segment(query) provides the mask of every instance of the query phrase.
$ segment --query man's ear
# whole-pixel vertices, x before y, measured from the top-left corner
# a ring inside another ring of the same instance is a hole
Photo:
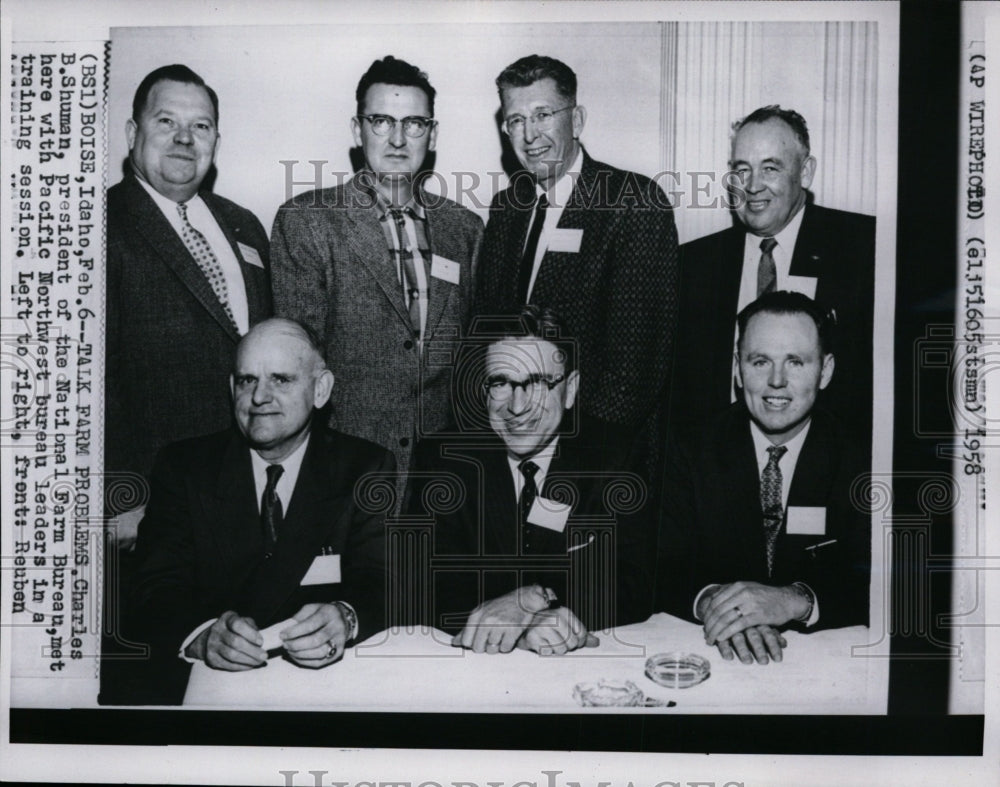
[[[573,370],[568,376],[566,380],[565,405],[565,409],[571,409],[574,405],[578,390],[580,377],[578,370]]]
[[[334,375],[327,369],[323,369],[314,382],[314,407],[319,410],[326,404],[330,397],[334,383]]]
[[[131,151],[134,145],[137,129],[137,123],[130,117],[126,122],[125,126],[128,149]]]
[[[360,148],[363,148],[362,141],[361,128],[360,123],[357,117],[352,117],[350,122],[353,139],[356,146]]]
[[[574,139],[579,139],[583,132],[587,117],[587,112],[584,106],[576,106],[573,110],[572,114],[573,124],[573,135]]]
[[[817,165],[816,158],[810,155],[803,162],[800,177],[800,184],[803,189],[809,189],[815,174]]]
[[[235,401],[235,382],[234,377],[231,373],[229,376],[229,387],[231,395],[233,401]]]
[[[819,387],[820,390],[826,389],[831,380],[834,372],[835,364],[835,359],[833,354],[826,354],[823,359],[823,362]]]
[[[733,374],[740,388],[744,388],[739,361],[739,351],[737,349],[733,356]]]

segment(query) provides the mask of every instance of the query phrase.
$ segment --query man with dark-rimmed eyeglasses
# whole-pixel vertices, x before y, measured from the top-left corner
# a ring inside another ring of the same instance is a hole
[[[396,511],[400,507],[414,443],[422,434],[442,429],[449,421],[450,360],[470,313],[473,270],[482,239],[483,222],[471,211],[446,198],[427,194],[421,186],[421,173],[436,142],[435,91],[422,71],[405,61],[389,56],[374,62],[356,86],[357,111],[350,121],[355,143],[363,154],[364,165],[347,184],[298,195],[279,209],[272,232],[272,275],[276,314],[304,321],[324,338],[326,361],[338,380],[332,399],[331,428],[370,440],[394,452],[398,468]]]
[[[517,647],[552,656],[597,643],[594,633],[648,617],[652,576],[643,572],[645,521],[649,508],[645,483],[627,469],[628,442],[603,436],[596,440],[576,406],[586,382],[577,367],[577,345],[554,312],[529,305],[517,313],[476,321],[471,332],[480,353],[469,357],[475,371],[457,377],[482,380],[477,404],[470,391],[468,406],[478,405],[483,416],[476,428],[429,437],[418,446],[409,513],[417,518],[434,520],[434,541],[430,592],[422,621],[453,635],[452,644],[479,652],[504,653]]]

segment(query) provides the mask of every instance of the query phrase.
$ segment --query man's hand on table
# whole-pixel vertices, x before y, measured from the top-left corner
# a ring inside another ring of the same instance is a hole
[[[235,611],[226,611],[210,627],[201,632],[186,648],[186,653],[189,657],[201,659],[209,666],[216,669],[231,671],[242,671],[256,668],[266,664],[266,653],[261,646],[263,640],[253,619],[239,616]]]
[[[347,640],[350,633],[349,624],[339,606],[333,603],[311,603],[302,607],[293,617],[297,623],[279,632],[285,650],[289,658],[300,666],[316,669],[332,664],[343,657]]]
[[[540,611],[533,616],[524,634],[518,642],[518,647],[534,651],[541,655],[561,655],[581,647],[596,647],[600,644],[598,638],[589,632],[584,625],[571,610],[565,607],[559,607],[555,609]]]
[[[723,659],[728,661],[734,659],[734,653],[742,663],[747,664],[757,663],[765,665],[771,660],[779,663],[782,659],[782,649],[788,644],[783,636],[770,625],[762,624],[755,626],[751,626],[733,635],[727,639],[718,639],[716,644]]]
[[[710,645],[728,639],[749,628],[762,625],[781,626],[789,621],[801,619],[809,614],[810,600],[794,586],[770,586],[754,582],[737,581],[705,593],[699,601],[697,613],[703,622],[706,643]]]
[[[538,585],[519,587],[504,595],[480,604],[471,613],[463,630],[453,637],[452,645],[471,649],[478,653],[508,653],[514,648],[537,612],[546,611],[554,595],[550,589],[544,589]]]

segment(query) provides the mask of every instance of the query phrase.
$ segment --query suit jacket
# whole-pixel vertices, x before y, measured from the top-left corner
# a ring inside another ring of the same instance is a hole
[[[588,444],[583,437],[560,438],[539,496],[572,505],[563,533],[526,523],[531,549],[524,548],[513,479],[504,444],[492,432],[489,436],[433,437],[423,440],[417,450],[409,514],[434,519],[434,551],[432,563],[433,617],[431,624],[448,631],[460,630],[468,613],[480,603],[535,581],[552,588],[561,600],[593,631],[646,618],[651,614],[652,576],[641,557],[647,552],[645,519],[652,515],[644,480],[625,469],[627,445]]]
[[[169,442],[226,428],[233,421],[228,381],[239,336],[206,278],[181,239],[132,173],[108,191],[108,211],[105,433],[105,470],[110,473],[125,471],[139,473],[148,478],[156,453]],[[267,236],[254,214],[223,198],[207,192],[200,194],[232,246],[244,277],[251,324],[271,315]],[[256,249],[264,268],[249,263],[239,249],[238,242]]]
[[[402,492],[415,438],[444,428],[451,421],[449,405],[453,359],[469,315],[473,276],[483,232],[482,221],[472,212],[447,199],[429,195],[425,201],[430,252],[458,264],[458,283],[429,275],[428,309],[422,353],[418,351],[395,267],[379,223],[373,197],[357,185],[356,178],[338,187],[300,194],[279,209],[272,232],[273,281],[276,313],[301,320],[316,330],[326,343],[326,360],[335,377],[330,427],[372,441],[394,452],[400,473],[397,491]]]
[[[542,259],[530,300],[537,305],[550,307],[560,314],[579,345],[579,364],[584,385],[581,405],[584,413],[636,432],[648,426],[666,392],[672,356],[677,304],[677,238],[671,206],[664,192],[647,177],[596,162],[585,153],[582,169],[571,197],[560,218],[558,228],[583,230],[578,253],[547,251]],[[517,288],[519,268],[535,200],[534,183],[522,173],[493,198],[483,245],[483,261],[477,276],[476,315],[520,309]]]
[[[393,456],[366,441],[314,427],[272,556],[267,559],[249,448],[236,429],[169,445],[159,455],[153,475],[152,497],[139,528],[130,634],[153,648],[151,664],[179,702],[186,681],[187,665],[176,656],[182,642],[197,626],[230,610],[254,619],[260,629],[290,617],[306,603],[339,600],[352,604],[358,615],[359,641],[385,628],[385,536],[383,516],[360,509],[354,492],[365,473],[392,473]],[[300,585],[312,562],[324,549],[341,557],[341,584]]]
[[[697,441],[674,444],[664,484],[657,582],[658,607],[693,620],[692,606],[697,593],[708,584],[744,580],[779,586],[802,580],[816,592],[821,616],[813,629],[868,624],[870,561],[870,516],[859,495],[851,493],[852,482],[863,473],[864,457],[855,443],[846,436],[833,415],[815,408],[807,435],[790,482],[788,507],[821,507],[825,509],[825,532],[816,535],[788,534],[788,514],[778,536],[772,577],[768,578],[759,475],[747,410],[738,402],[714,418]]]
[[[807,204],[791,261],[790,275],[817,277],[816,300],[837,313],[835,345],[836,370],[832,382],[819,398],[860,438],[870,442],[872,418],[872,372],[875,229],[874,217]],[[671,427],[686,423],[699,424],[731,403],[735,325],[746,234],[742,224],[682,245],[681,252],[681,300],[676,361],[671,400]]]

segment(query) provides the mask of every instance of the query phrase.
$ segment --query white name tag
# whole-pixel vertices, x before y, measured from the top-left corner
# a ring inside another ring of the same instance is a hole
[[[264,267],[263,263],[257,250],[241,242],[236,242],[242,257],[247,263],[263,269]]]
[[[341,583],[341,574],[340,555],[321,555],[315,557],[308,571],[301,581],[301,585],[312,585]]]
[[[583,229],[567,228],[555,228],[548,233],[547,244],[547,251],[558,252],[578,253],[582,242],[583,234]]]
[[[558,532],[564,531],[571,509],[570,505],[539,496],[537,495],[529,512],[527,520],[531,524]]]
[[[786,532],[790,535],[825,535],[826,507],[803,507],[789,506],[787,516]]]
[[[266,652],[277,648],[282,647],[283,643],[280,637],[280,633],[298,622],[293,617],[285,620],[268,627],[260,632],[263,639],[262,647]]]
[[[457,285],[460,279],[460,265],[456,262],[440,256],[436,254],[432,254],[431,275],[433,277]]]
[[[793,291],[798,292],[814,299],[816,291],[818,279],[816,277],[788,275],[787,280],[787,284],[783,288]]]

